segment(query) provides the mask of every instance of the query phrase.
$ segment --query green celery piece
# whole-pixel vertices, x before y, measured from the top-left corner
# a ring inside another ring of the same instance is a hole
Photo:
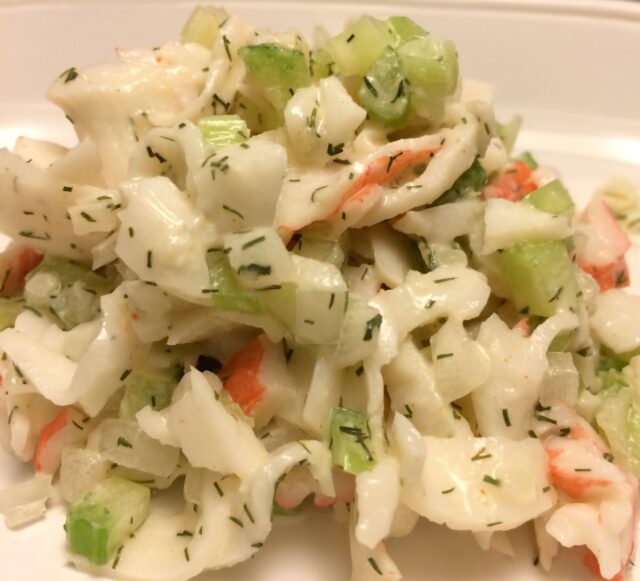
[[[602,404],[596,415],[596,421],[600,429],[604,434],[610,446],[615,462],[636,476],[640,478],[640,394],[637,386],[622,385],[613,390],[604,390]]]
[[[31,271],[27,277],[28,280],[39,273],[50,273],[56,276],[60,281],[63,287],[70,285],[80,280],[84,287],[99,294],[106,294],[112,290],[113,284],[107,279],[99,275],[83,265],[71,261],[67,259],[50,255],[45,255],[44,259],[35,269]]]
[[[302,51],[285,47],[277,44],[260,44],[241,48],[238,53],[243,60],[250,74],[264,89],[268,99],[278,112],[282,113],[288,101],[296,89],[310,85],[311,80],[309,69],[305,55]]]
[[[416,39],[425,37],[430,34],[417,24],[411,19],[405,16],[391,16],[387,21],[390,28],[393,31],[397,38],[396,45],[399,46]]]
[[[446,203],[450,203],[455,201],[471,191],[480,192],[487,181],[487,173],[476,158],[470,167],[464,172],[460,176],[454,183],[452,187],[439,196],[433,203],[432,206],[438,206]]]
[[[244,288],[241,281],[231,266],[223,249],[212,249],[207,254],[207,260],[210,276],[210,287],[206,292],[211,296],[214,306],[221,310],[239,312],[249,314],[267,314],[275,317],[291,329],[295,322],[296,286],[292,283],[286,283],[276,288],[261,290],[253,290]]]
[[[578,288],[573,266],[565,245],[560,241],[541,241],[539,242],[523,242],[503,250],[498,256],[497,260],[500,273],[510,289],[513,301],[517,309],[531,315],[550,317],[560,309],[576,308]]]
[[[344,75],[357,75],[364,76],[377,59],[385,47],[394,45],[395,36],[386,23],[370,16],[363,16],[351,23],[343,32],[332,38],[327,42],[325,48],[335,63],[335,72]]]
[[[24,308],[25,304],[24,299],[6,298],[0,298],[0,331],[14,326],[16,318]]]
[[[330,76],[333,72],[332,70],[334,62],[330,54],[324,49],[316,49],[311,52],[310,59],[310,69],[311,75],[314,80],[318,80]]]
[[[516,115],[504,123],[496,122],[496,131],[498,136],[503,142],[507,153],[511,153],[516,141],[522,125],[522,116]]]
[[[176,368],[168,370],[135,370],[128,375],[124,383],[124,394],[120,404],[120,417],[127,419],[133,419],[136,413],[146,406],[150,406],[155,410],[161,410],[165,408],[171,403],[171,399],[178,383]]]
[[[196,6],[182,29],[181,40],[183,44],[190,43],[196,43],[208,48],[212,48],[217,36],[218,30],[222,20],[223,12],[210,7]]]
[[[573,215],[575,208],[573,201],[562,183],[556,179],[528,194],[523,200],[524,203],[529,203],[539,210],[556,215],[561,215],[569,217]]]
[[[518,159],[524,163],[532,170],[536,170],[538,167],[538,163],[530,152],[526,151],[520,155]]]
[[[46,255],[42,262],[27,276],[27,280],[44,273],[54,276],[60,282],[60,291],[48,299],[48,305],[36,304],[28,305],[37,308],[48,307],[51,313],[55,315],[66,329],[70,329],[83,322],[93,320],[99,313],[99,297],[110,292],[114,289],[114,284],[106,278],[97,274],[85,266],[60,257]]]
[[[376,463],[370,451],[371,441],[367,419],[362,413],[348,408],[336,407],[332,413],[330,430],[332,455],[334,464],[340,467],[347,472],[356,475],[373,467]]]
[[[144,522],[148,515],[150,500],[150,490],[145,486],[115,477],[109,477],[95,486],[93,490],[69,507],[65,527],[69,548],[72,553],[82,555],[95,564],[104,566],[114,555],[118,547],[128,540],[130,535]]]
[[[209,269],[210,281],[210,295],[215,306],[224,311],[234,311],[251,314],[259,314],[263,312],[263,307],[255,293],[250,290],[244,288],[241,282],[231,266],[223,249],[210,249],[206,256]]]
[[[391,126],[397,126],[407,119],[409,111],[409,104],[408,87],[400,69],[400,61],[398,55],[394,49],[387,45],[364,78],[358,93],[358,99],[373,119]]]
[[[213,147],[222,147],[228,145],[241,143],[247,140],[249,136],[249,130],[245,121],[239,115],[214,115],[201,118],[198,121],[198,126],[204,139]]]
[[[420,38],[407,42],[398,49],[403,74],[409,81],[413,90],[417,88],[422,89],[424,97],[433,99],[442,98],[453,93],[456,88],[458,80],[458,61],[455,46],[451,42],[429,35],[428,37]]]

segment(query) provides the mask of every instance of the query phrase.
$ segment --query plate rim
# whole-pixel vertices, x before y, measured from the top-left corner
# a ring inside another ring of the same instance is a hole
[[[324,7],[334,6],[373,7],[377,8],[410,6],[417,9],[444,9],[458,11],[479,10],[485,12],[555,16],[613,20],[626,25],[634,23],[640,26],[640,4],[629,0],[345,0],[329,0],[322,3]],[[269,5],[312,9],[317,6],[316,0],[222,0],[218,2],[211,0],[200,1],[196,0],[109,0],[108,6],[149,6],[194,7],[200,3],[225,6],[241,5],[246,8]],[[28,10],[71,9],[81,7],[105,5],[104,0],[0,0],[0,13],[22,12]]]

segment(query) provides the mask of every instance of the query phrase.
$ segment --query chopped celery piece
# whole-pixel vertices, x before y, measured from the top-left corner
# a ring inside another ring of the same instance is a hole
[[[247,140],[249,136],[249,131],[246,123],[239,115],[215,115],[201,118],[198,122],[198,126],[204,139],[211,145],[215,147],[219,147],[243,142]]]
[[[532,205],[539,210],[556,215],[562,215],[570,217],[574,213],[575,206],[569,194],[560,181],[556,179],[528,194],[523,201]]]
[[[330,428],[332,457],[334,464],[340,467],[347,472],[356,475],[373,467],[375,462],[370,450],[370,434],[367,419],[362,413],[348,408],[338,407],[333,409]]]
[[[608,441],[612,451],[615,461],[637,477],[640,477],[640,395],[637,385],[630,386],[624,385],[619,387],[614,391],[605,391],[602,405],[596,415],[596,422]]]
[[[538,163],[530,152],[526,151],[520,155],[519,159],[532,170],[536,170],[538,167]]]
[[[15,320],[22,310],[24,309],[25,303],[23,299],[4,298],[0,298],[0,331],[14,326]]]
[[[211,296],[214,306],[224,311],[231,311],[249,314],[270,314],[290,328],[294,326],[296,289],[294,284],[287,283],[262,290],[253,290],[244,288],[241,281],[229,263],[228,258],[223,249],[211,249],[207,254],[210,277],[210,288],[205,291]]]
[[[419,88],[423,90],[425,95],[433,98],[442,97],[452,94],[456,88],[458,80],[458,62],[455,47],[450,41],[442,40],[430,34],[428,37],[415,39],[399,47],[398,51],[404,76],[409,80],[413,89]]]
[[[373,119],[389,125],[399,125],[406,119],[409,109],[408,89],[405,80],[400,71],[400,61],[398,55],[392,47],[386,47],[363,79],[363,83],[358,92],[358,99]]]
[[[539,242],[523,242],[503,250],[498,256],[497,260],[500,273],[509,287],[515,307],[523,313],[545,317],[551,316],[561,309],[576,308],[578,289],[573,266],[565,245],[560,241],[541,241]]]
[[[95,273],[85,266],[71,261],[67,259],[50,255],[46,255],[41,263],[34,270],[29,273],[27,279],[30,279],[37,274],[45,272],[55,275],[59,280],[63,287],[70,285],[78,281],[82,282],[83,287],[99,294],[103,294],[109,292],[113,287],[112,283],[107,279]]]
[[[84,556],[93,563],[99,565],[105,564],[112,558],[116,551],[144,521],[148,515],[150,500],[150,490],[145,486],[119,478],[111,477],[101,482],[80,500],[70,505],[65,526],[70,552]]]
[[[496,122],[496,131],[498,136],[502,141],[508,154],[511,152],[515,143],[522,124],[522,117],[518,115],[514,116],[508,121],[504,123]]]
[[[83,322],[92,320],[99,314],[100,304],[99,297],[111,291],[114,285],[107,279],[95,273],[85,266],[73,262],[68,259],[47,255],[39,266],[29,273],[25,290],[25,299],[30,307],[46,309],[57,317],[66,329],[70,329]]]
[[[182,43],[196,43],[208,48],[212,47],[216,39],[219,27],[223,20],[224,16],[224,11],[210,7],[196,6],[182,29],[181,38]]]
[[[223,249],[210,249],[207,254],[207,260],[210,278],[210,286],[208,290],[216,307],[225,311],[235,311],[253,314],[257,314],[263,311],[262,306],[255,293],[243,287],[237,275],[229,263],[228,258]]]
[[[330,54],[325,49],[318,49],[311,52],[310,59],[310,72],[314,80],[318,80],[330,76],[333,72],[332,70],[334,62]]]
[[[432,206],[438,206],[455,201],[470,192],[480,192],[487,181],[487,173],[476,158],[470,167],[464,172],[460,176],[454,183],[451,188],[446,191],[442,194],[433,202]]]
[[[276,44],[261,44],[241,48],[238,53],[243,60],[250,74],[264,89],[268,99],[278,112],[283,112],[286,104],[296,89],[310,85],[311,79],[309,69],[304,53],[299,50],[289,48]]]
[[[391,30],[394,32],[397,38],[397,45],[401,45],[413,40],[426,37],[429,33],[422,28],[412,20],[405,16],[392,16],[387,21]]]
[[[605,371],[598,372],[598,376],[602,383],[602,389],[606,391],[609,394],[615,394],[622,388],[628,385],[628,383],[623,373],[616,369],[612,368]]]
[[[335,62],[335,72],[344,75],[365,75],[379,56],[385,47],[394,45],[394,35],[385,22],[369,16],[363,16],[346,27],[344,31],[328,41],[325,48]]]
[[[125,419],[133,419],[136,413],[147,405],[156,410],[162,410],[170,404],[173,393],[178,383],[176,368],[168,370],[135,370],[128,375],[124,383],[124,394],[120,404],[120,416]]]

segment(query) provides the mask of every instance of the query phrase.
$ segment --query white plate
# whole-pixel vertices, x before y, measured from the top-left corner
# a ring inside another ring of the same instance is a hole
[[[226,7],[255,24],[283,29],[293,25],[309,35],[317,22],[334,31],[347,17],[361,13],[409,15],[431,30],[456,42],[463,74],[494,82],[499,88],[498,115],[503,118],[516,111],[525,115],[525,127],[518,144],[521,149],[531,149],[542,162],[558,166],[573,194],[584,202],[594,187],[614,174],[640,182],[640,6],[617,2],[514,2],[389,0],[378,2],[225,2]],[[113,47],[153,46],[176,37],[192,6],[187,2],[72,1],[41,4],[0,1],[0,146],[11,146],[18,133],[73,144],[74,134],[62,114],[44,102],[43,96],[50,80],[67,67],[113,60]],[[408,581],[435,581],[507,579],[514,581],[556,580],[578,581],[592,578],[581,568],[579,551],[562,551],[549,578],[532,565],[535,552],[529,530],[516,533],[516,560],[480,551],[469,536],[424,523],[409,538],[389,541],[388,546]],[[231,581],[346,581],[349,577],[347,532],[324,516],[316,515],[300,523],[278,527],[256,559],[224,574],[201,576],[201,581],[220,579]],[[58,506],[42,522],[13,534],[0,525],[0,579],[15,581],[76,581],[89,578],[64,566],[63,510]],[[0,487],[26,478],[30,470],[0,451]],[[635,247],[630,257],[633,279],[640,282],[640,254]],[[629,576],[640,581],[640,573]]]

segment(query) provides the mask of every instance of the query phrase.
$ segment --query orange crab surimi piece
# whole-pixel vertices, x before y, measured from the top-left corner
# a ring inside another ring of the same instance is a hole
[[[14,295],[21,291],[27,274],[37,266],[38,266],[44,257],[31,248],[13,243],[0,255],[0,296],[9,296]]]
[[[600,200],[593,200],[585,209],[580,218],[580,222],[587,224],[591,227],[591,235],[592,243],[589,251],[578,252],[576,258],[579,267],[595,279],[602,291],[629,285],[629,272],[624,253],[631,247],[631,242],[628,236],[620,226],[615,217],[604,201]],[[598,255],[604,253],[609,257],[615,257],[604,264]]]
[[[242,409],[248,416],[253,411],[258,403],[262,400],[266,387],[261,383],[259,375],[264,355],[264,348],[259,338],[256,338],[236,353],[232,357],[219,373],[224,388],[230,396]]]
[[[584,500],[587,495],[595,488],[604,488],[612,484],[609,480],[601,478],[595,478],[583,473],[577,473],[573,470],[562,467],[554,461],[563,454],[563,450],[551,449],[546,449],[549,475],[554,486],[571,498],[578,500]]]
[[[384,185],[390,182],[414,165],[427,162],[441,148],[430,148],[416,151],[401,151],[394,155],[385,155],[375,158],[366,168],[363,174],[359,176],[343,194],[341,203],[335,211],[331,214],[330,218],[334,219],[338,217],[345,206],[352,203],[361,202],[370,194],[375,187]]]
[[[532,170],[523,162],[518,160],[507,169],[494,178],[489,185],[484,188],[483,193],[485,199],[496,198],[500,198],[515,202],[520,200],[539,187],[532,177]]]
[[[596,281],[603,292],[614,288],[628,287],[630,283],[629,269],[624,255],[618,258],[615,262],[600,266],[587,263],[582,261],[578,261],[581,270],[592,276]]]
[[[41,431],[33,461],[35,471],[51,474],[55,473],[60,464],[63,448],[70,444],[84,440],[86,437],[84,428],[87,417],[79,410],[71,406],[66,406]]]

